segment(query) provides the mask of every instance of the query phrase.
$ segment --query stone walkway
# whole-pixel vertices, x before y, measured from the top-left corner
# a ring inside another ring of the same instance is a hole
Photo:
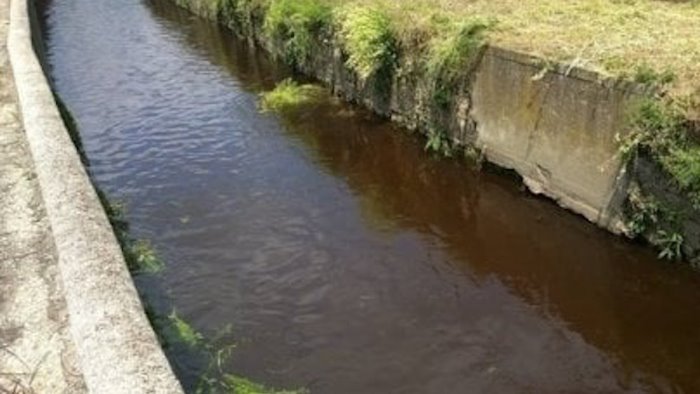
[[[10,0],[0,0],[0,120],[0,393],[80,393],[86,391],[77,365],[74,348],[68,331],[65,301],[62,296],[61,283],[55,250],[39,187],[18,112],[15,88],[9,63],[6,45],[9,22]]]

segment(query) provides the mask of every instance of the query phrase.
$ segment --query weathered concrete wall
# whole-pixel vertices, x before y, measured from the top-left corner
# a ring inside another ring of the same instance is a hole
[[[625,134],[625,119],[630,101],[641,93],[640,88],[632,84],[613,83],[599,79],[596,74],[577,69],[555,69],[544,71],[538,59],[491,46],[478,58],[472,70],[466,70],[450,106],[438,109],[433,103],[431,82],[408,64],[400,64],[401,75],[393,75],[390,85],[377,90],[377,80],[361,81],[347,65],[340,46],[327,36],[317,41],[309,64],[302,65],[302,72],[320,79],[348,101],[356,102],[411,129],[426,133],[436,126],[446,131],[455,144],[479,148],[487,160],[501,167],[515,170],[533,193],[546,195],[564,207],[615,233],[623,233],[625,225],[621,210],[627,186],[627,176],[620,156],[618,139]],[[274,53],[282,51],[272,42],[265,42],[261,32],[256,32],[257,41]]]
[[[625,188],[624,177],[617,138],[623,132],[628,104],[635,91],[632,86],[605,86],[593,75],[580,70],[541,72],[542,68],[532,58],[492,47],[484,56],[476,73],[472,96],[473,106],[472,116],[478,125],[477,146],[483,150],[489,161],[518,172],[532,192],[549,196],[565,207],[584,216],[589,220],[616,232],[622,231],[619,214],[620,203],[619,191]]]
[[[32,26],[30,10],[33,6],[31,0],[12,0],[8,48],[19,100],[22,120],[54,242],[68,315],[69,329],[75,347],[80,371],[88,390],[95,393],[182,393],[181,389],[147,319],[121,251],[105,213],[61,118],[48,83],[32,45]]]

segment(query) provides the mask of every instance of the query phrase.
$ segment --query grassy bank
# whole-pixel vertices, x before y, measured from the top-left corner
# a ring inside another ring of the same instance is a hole
[[[377,36],[365,35],[359,51],[380,44],[388,44],[395,37],[403,48],[437,45],[457,27],[466,22],[477,20],[489,25],[488,41],[499,46],[537,56],[547,60],[573,64],[611,76],[635,79],[650,73],[672,75],[676,82],[672,89],[674,95],[683,96],[700,91],[700,44],[700,4],[696,1],[630,0],[623,1],[609,0],[418,0],[410,2],[391,0],[194,0],[201,14],[211,17],[222,16],[230,20],[243,22],[242,14],[253,9],[262,9],[271,23],[266,26],[293,38],[297,51],[308,42],[308,32],[330,23],[339,24],[343,35],[355,34],[346,30],[347,23],[364,15],[363,28],[383,33]]]

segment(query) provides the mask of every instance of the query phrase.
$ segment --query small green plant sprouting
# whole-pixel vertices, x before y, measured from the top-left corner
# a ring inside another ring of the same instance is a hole
[[[310,56],[313,46],[314,38],[322,28],[329,26],[332,19],[331,8],[319,0],[272,0],[265,17],[264,30],[267,35],[283,43],[284,51],[284,58],[288,64],[298,67],[306,63]]]
[[[679,260],[682,256],[682,247],[684,240],[683,236],[680,233],[676,232],[669,233],[663,230],[659,230],[656,234],[657,241],[661,250],[658,256],[660,259],[673,260]]]
[[[337,14],[340,27],[340,35],[346,51],[349,57],[347,63],[358,75],[362,79],[366,79],[376,73],[385,74],[387,69],[392,69],[397,59],[397,46],[390,18],[382,8],[378,7],[353,5],[339,8]]]
[[[439,153],[446,157],[452,157],[452,145],[448,137],[445,132],[437,128],[431,128],[428,133],[426,143],[424,149],[427,151],[432,152]]]
[[[439,107],[444,108],[450,105],[454,92],[455,82],[459,76],[469,74],[465,69],[474,60],[485,40],[485,32],[491,25],[479,19],[463,21],[453,28],[451,32],[440,35],[431,44],[426,65],[427,74],[434,82],[433,100]]]
[[[633,237],[641,236],[657,225],[660,221],[662,216],[662,211],[657,201],[649,198],[643,198],[638,190],[630,193],[630,202],[632,209],[631,218],[628,223],[630,234]]]
[[[151,241],[140,239],[131,242],[129,250],[130,255],[127,260],[137,273],[145,273],[152,274],[160,272],[164,269],[164,263],[160,258],[150,242]]]
[[[321,100],[325,91],[321,87],[311,84],[300,84],[290,79],[286,79],[280,83],[271,91],[263,93],[261,97],[260,105],[263,112],[284,112],[296,109],[303,105],[313,104]]]

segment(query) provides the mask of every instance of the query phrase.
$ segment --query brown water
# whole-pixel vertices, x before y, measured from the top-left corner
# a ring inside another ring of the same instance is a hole
[[[109,194],[127,200],[134,234],[150,238],[169,264],[167,270],[158,280],[138,280],[141,288],[164,287],[177,311],[207,334],[231,322],[239,343],[230,370],[280,388],[306,386],[314,393],[495,393],[700,392],[700,277],[685,267],[658,262],[650,250],[614,237],[547,202],[524,193],[514,179],[487,171],[477,172],[460,162],[433,158],[422,150],[422,141],[358,109],[330,101],[285,119],[257,111],[257,94],[286,74],[227,32],[174,7],[166,0],[55,0],[45,7],[48,55],[57,89],[76,115],[96,180]],[[181,377],[190,384],[194,377],[179,367]]]

